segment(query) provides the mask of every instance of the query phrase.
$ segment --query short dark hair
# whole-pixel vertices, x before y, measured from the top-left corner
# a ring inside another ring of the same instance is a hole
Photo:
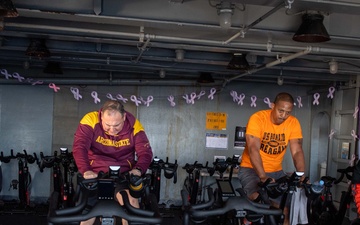
[[[276,98],[275,96],[274,104],[278,103],[280,101],[284,101],[288,102],[292,104],[294,104],[294,99],[291,94],[284,92],[280,92],[282,93],[277,94]]]
[[[123,104],[121,102],[117,100],[110,100],[106,101],[103,105],[102,110],[102,112],[108,111],[106,110],[112,111],[116,111],[120,112],[123,116],[125,112]]]

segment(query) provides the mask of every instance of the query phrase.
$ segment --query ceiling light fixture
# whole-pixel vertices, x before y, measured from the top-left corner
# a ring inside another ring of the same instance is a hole
[[[166,74],[166,71],[163,69],[162,68],[159,72],[159,77],[161,78],[165,78]]]
[[[279,75],[277,79],[277,83],[279,86],[283,85],[284,80],[282,75],[283,73],[282,69],[281,69],[280,73],[280,77]]]
[[[338,62],[333,59],[329,62],[329,70],[331,74],[336,74],[338,71]]]
[[[183,61],[185,54],[185,50],[181,49],[177,49],[176,51],[175,49],[176,56],[176,60],[179,61]]]
[[[40,59],[43,58],[50,57],[50,52],[46,46],[45,41],[44,39],[32,39],[25,53],[27,56],[34,57],[34,56],[40,58]]]
[[[222,1],[221,3],[217,5],[219,18],[219,24],[221,28],[227,29],[231,27],[232,23],[232,18],[234,6],[234,4],[227,2]]]
[[[19,15],[12,1],[10,0],[1,0],[0,3],[0,17],[17,17]]]
[[[299,42],[313,43],[324,42],[331,40],[331,39],[323,23],[324,17],[322,14],[316,13],[307,13],[302,16],[302,23],[297,31],[293,36],[293,40]]]
[[[250,67],[248,62],[246,58],[246,54],[240,53],[234,53],[233,56],[230,61],[227,67],[227,69],[238,70],[248,70]]]

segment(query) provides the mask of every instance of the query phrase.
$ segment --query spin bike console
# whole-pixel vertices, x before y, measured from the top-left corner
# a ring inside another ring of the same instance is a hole
[[[119,191],[123,198],[124,206],[121,206],[114,198],[116,184],[129,184],[128,180],[120,172],[120,167],[110,167],[107,176],[100,172],[97,179],[82,179],[78,181],[80,188],[80,199],[77,205],[73,207],[61,209],[54,209],[50,206],[48,218],[48,224],[63,224],[84,221],[96,217],[101,217],[102,224],[113,225],[115,217],[122,218],[130,222],[149,224],[160,224],[163,218],[159,217],[156,217],[155,213],[151,211],[135,208],[130,203],[126,191]],[[90,211],[84,214],[82,212],[86,207],[89,194],[96,190],[98,194],[97,201]]]

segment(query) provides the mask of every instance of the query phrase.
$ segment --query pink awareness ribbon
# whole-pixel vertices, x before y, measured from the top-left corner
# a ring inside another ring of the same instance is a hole
[[[171,96],[167,96],[169,97],[167,98],[170,103],[171,106],[174,107],[175,107],[176,103],[174,101],[174,96],[170,95]]]
[[[238,100],[237,92],[235,91],[231,91],[230,94],[233,98],[233,102],[237,102]]]
[[[315,93],[313,96],[314,98],[313,105],[316,105],[314,104],[319,105],[319,101],[320,95],[319,93]]]
[[[353,136],[354,141],[358,138],[355,132],[355,130],[352,130],[351,133],[352,138]]]
[[[19,82],[21,82],[26,78],[23,77],[19,74],[15,72],[15,73],[12,74],[12,77],[18,79]]]
[[[299,108],[303,107],[302,100],[301,96],[298,96],[297,99],[298,104],[298,108]]]
[[[257,98],[254,94],[252,97],[251,95],[251,102],[250,106],[252,107],[256,107],[256,102]]]
[[[26,79],[29,84],[30,82],[32,86],[33,84],[33,86],[39,84],[43,84],[43,81],[37,80],[33,81],[35,80],[31,78],[28,78]]]
[[[199,94],[199,95],[196,96],[198,100],[207,93],[205,91],[201,91]]]
[[[243,100],[245,99],[245,95],[246,94],[242,93],[238,96],[238,105],[243,105]]]
[[[96,91],[92,91],[91,94],[91,95],[94,99],[94,103],[96,104],[101,102],[100,98],[98,98],[98,93]]]
[[[353,114],[354,119],[356,119],[359,111],[359,107],[357,106],[356,105],[355,110]]]
[[[131,95],[130,100],[135,103],[136,106],[139,106],[141,103],[140,99],[139,101],[138,99],[135,95]]]
[[[186,94],[182,97],[186,100],[187,105],[188,104],[193,104],[195,103],[195,99],[197,96],[195,92],[192,92],[190,95],[190,96]]]
[[[272,104],[271,106],[271,102],[269,98],[267,97],[265,97],[263,101],[264,101],[264,103],[268,104],[268,107],[271,108]]]
[[[327,96],[327,98],[329,98],[333,99],[335,90],[335,87],[329,87],[328,91],[329,89],[329,92]]]
[[[82,97],[79,92],[79,90],[80,89],[76,88],[71,87],[70,89],[73,94],[75,99],[77,100],[82,99]]]
[[[211,88],[210,90],[210,94],[208,95],[208,99],[209,99],[213,100],[214,98],[215,92],[216,94],[216,88]]]
[[[53,89],[54,92],[58,92],[59,89],[60,91],[60,87],[58,87],[53,83],[49,83],[48,87],[49,85],[49,88]]]
[[[127,103],[128,99],[123,97],[121,94],[117,94],[116,97],[118,100],[124,102],[122,103]]]
[[[6,69],[1,69],[1,74],[3,74],[4,75],[6,79],[8,79],[12,77],[12,75],[8,73]]]
[[[113,97],[111,93],[107,93],[106,97],[111,100],[115,100],[117,99]]]
[[[142,103],[148,107],[149,107],[151,101],[152,103],[153,99],[153,96],[149,95],[151,96],[148,96],[147,100],[145,100],[141,97],[139,98]]]

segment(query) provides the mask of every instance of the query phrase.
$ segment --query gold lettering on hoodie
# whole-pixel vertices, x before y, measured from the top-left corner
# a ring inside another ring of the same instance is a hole
[[[98,139],[97,137],[96,142],[101,144],[105,146],[119,147],[126,146],[130,145],[130,143],[129,139],[126,139],[117,141],[109,139],[103,138],[105,137],[98,136]]]

